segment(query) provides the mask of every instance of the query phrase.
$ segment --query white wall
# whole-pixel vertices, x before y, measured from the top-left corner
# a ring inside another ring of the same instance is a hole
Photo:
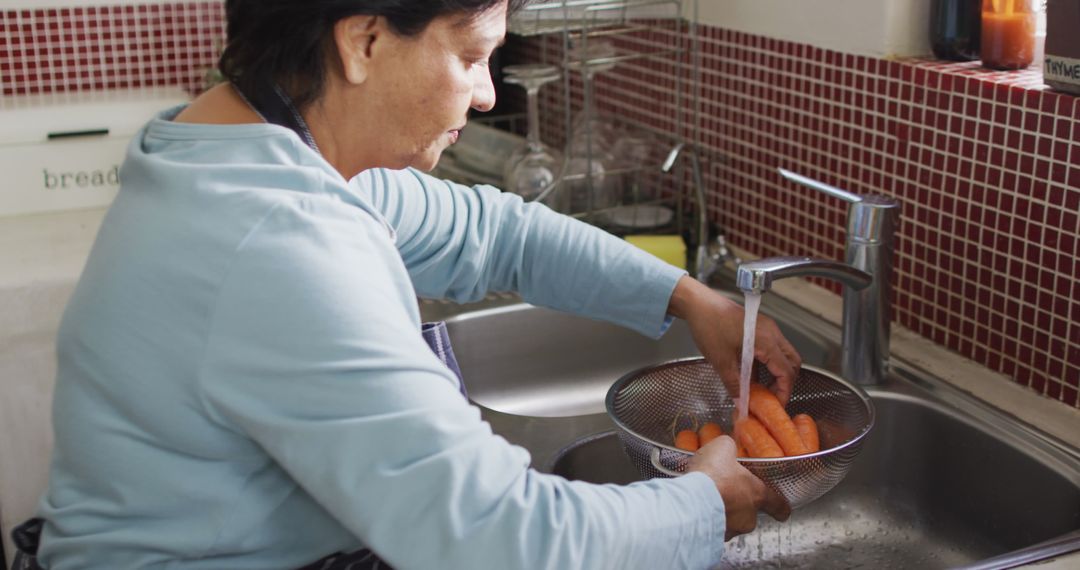
[[[926,36],[930,0],[698,0],[699,23],[722,27],[816,46],[848,53],[886,57],[929,54],[930,50]]]
[[[930,0],[698,0],[700,23],[713,25],[850,53],[884,57],[930,54],[926,33]],[[34,8],[163,3],[169,0],[0,0],[0,9],[29,9]],[[688,8],[693,0],[684,0]]]

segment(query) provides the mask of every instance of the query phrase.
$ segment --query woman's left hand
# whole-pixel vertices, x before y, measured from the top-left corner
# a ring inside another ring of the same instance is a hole
[[[694,341],[704,357],[717,371],[733,399],[738,397],[744,314],[743,307],[689,276],[684,276],[677,284],[669,303],[668,313],[687,321]],[[782,334],[774,321],[765,315],[759,314],[756,327],[754,356],[777,378],[771,389],[785,406],[791,394],[791,388],[802,362],[798,353]]]

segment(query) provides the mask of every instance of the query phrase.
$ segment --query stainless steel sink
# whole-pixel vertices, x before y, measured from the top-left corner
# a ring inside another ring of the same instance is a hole
[[[865,568],[951,568],[1026,547],[1080,528],[1080,489],[1068,466],[997,439],[951,411],[907,395],[872,390],[879,421],[847,478],[825,497],[797,511],[784,525],[763,516],[755,533],[730,542],[722,568],[758,567]],[[552,457],[546,469],[570,479],[624,484],[641,478],[625,456],[615,432],[611,431],[584,438]]]
[[[471,398],[475,402],[489,409],[510,414],[540,417],[569,417],[604,412],[604,396],[614,380],[631,370],[669,360],[699,354],[684,321],[677,320],[660,340],[653,340],[621,327],[520,303],[464,314],[447,320],[448,331]],[[836,364],[839,355],[838,348],[811,333],[781,322],[784,332],[807,362]]]
[[[823,498],[801,509],[784,525],[762,517],[758,531],[730,542],[723,567],[900,568],[943,568],[982,563],[981,568],[1005,568],[1053,554],[1048,548],[1031,546],[1080,530],[1080,452],[986,406],[903,362],[893,362],[893,371],[886,383],[869,391],[879,414],[876,426],[847,478]],[[602,404],[607,389],[618,377],[639,367],[696,354],[688,332],[679,322],[658,342],[614,326],[518,304],[468,312],[448,320],[450,335],[472,399],[497,433],[532,452],[534,467],[570,478],[598,482],[628,483],[640,478],[621,449]],[[776,320],[808,364],[839,370],[839,330],[780,298],[767,298],[762,309]],[[1061,540],[1057,551],[1080,549],[1080,534]]]

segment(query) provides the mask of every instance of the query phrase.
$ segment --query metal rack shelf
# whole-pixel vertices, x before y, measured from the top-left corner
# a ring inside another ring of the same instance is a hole
[[[530,4],[518,12],[511,20],[508,27],[508,32],[521,36],[533,36],[557,33],[593,32],[607,28],[627,27],[626,21],[636,18],[651,17],[680,17],[680,12],[671,13],[668,8],[672,3],[681,5],[682,1],[660,0],[554,0],[554,1]]]
[[[696,140],[698,80],[699,76],[696,31],[696,0],[555,0],[548,2],[529,5],[511,19],[510,32],[519,35],[555,34],[563,40],[559,61],[551,62],[563,69],[563,88],[564,156],[574,156],[578,169],[573,172],[567,171],[568,159],[556,181],[537,198],[550,204],[558,202],[558,192],[574,192],[573,204],[581,204],[580,196],[583,191],[587,199],[583,209],[575,207],[566,213],[596,223],[598,215],[609,204],[595,204],[592,197],[600,192],[594,172],[602,170],[605,176],[619,177],[626,174],[662,171],[659,164],[641,164],[629,169],[609,164],[598,170],[593,163],[604,149],[596,148],[595,120],[600,116],[593,89],[596,79],[614,68],[645,61],[670,61],[672,68],[672,130],[664,133],[621,118],[616,121],[635,132],[649,131],[655,144],[666,146],[661,152],[677,147],[693,147]],[[575,107],[580,107],[577,126],[577,149],[571,147],[575,127]],[[683,192],[676,191],[672,207],[681,210]],[[628,205],[617,187],[615,207]],[[572,87],[575,77],[580,82],[582,94],[576,97]],[[672,41],[672,37],[690,39]],[[580,165],[583,153],[585,166]],[[700,176],[682,177],[694,179]]]

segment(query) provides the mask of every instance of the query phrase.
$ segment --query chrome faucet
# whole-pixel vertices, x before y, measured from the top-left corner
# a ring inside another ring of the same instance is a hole
[[[741,264],[737,272],[736,281],[739,289],[760,294],[769,291],[774,280],[797,276],[818,276],[843,283],[842,376],[857,384],[872,385],[881,383],[888,369],[891,309],[890,300],[890,284],[893,250],[893,239],[899,213],[899,201],[881,196],[862,196],[780,169],[780,173],[790,180],[849,202],[845,262],[799,257],[774,257]]]

